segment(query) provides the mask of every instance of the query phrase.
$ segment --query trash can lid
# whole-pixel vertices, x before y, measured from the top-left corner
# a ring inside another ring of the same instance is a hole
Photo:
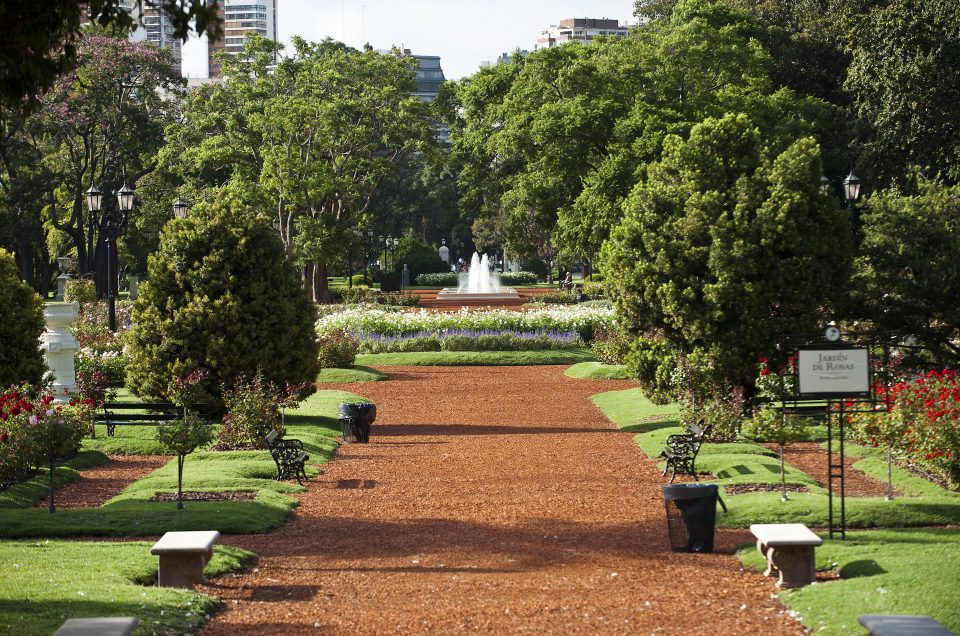
[[[662,486],[665,500],[682,500],[697,499],[717,495],[718,493],[718,485],[714,484],[686,483],[688,484],[666,484]]]

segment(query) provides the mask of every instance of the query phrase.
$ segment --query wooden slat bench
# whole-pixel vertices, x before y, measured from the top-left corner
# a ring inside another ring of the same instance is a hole
[[[139,619],[135,617],[100,617],[96,618],[70,618],[55,632],[53,636],[129,636],[139,623]]]
[[[212,558],[213,544],[221,537],[218,531],[181,531],[179,532],[167,532],[151,547],[151,554],[159,555],[159,569],[158,586],[163,587],[192,588],[195,584],[204,582],[203,567]]]
[[[816,576],[814,553],[815,547],[821,545],[823,540],[811,531],[804,524],[795,523],[791,524],[752,524],[749,529],[757,538],[757,545],[760,552],[766,558],[768,566],[764,576],[778,575],[777,588],[793,588],[805,586],[813,582]]]
[[[858,622],[866,628],[871,636],[954,636],[954,633],[935,620],[927,616],[919,615],[862,615],[858,617]]]

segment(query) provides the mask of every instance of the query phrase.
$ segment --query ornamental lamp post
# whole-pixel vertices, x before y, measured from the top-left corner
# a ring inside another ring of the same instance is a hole
[[[175,218],[182,219],[186,218],[189,205],[186,201],[179,197],[174,201],[172,206],[173,208]]]
[[[87,203],[89,214],[90,212],[88,223],[89,227],[88,236],[88,259],[89,269],[88,273],[92,274],[94,270],[94,257],[93,259],[94,247],[93,239],[95,224],[95,217],[101,210],[103,194],[92,181],[90,188],[86,191],[85,196]]]
[[[106,221],[107,263],[107,281],[109,314],[108,319],[108,327],[111,332],[116,332],[116,311],[115,307],[116,297],[112,269],[113,252],[115,240],[115,229],[113,225],[113,215],[108,207]],[[135,192],[125,181],[123,185],[116,194],[120,211],[126,213],[132,211]]]
[[[842,183],[844,192],[844,198],[849,208],[855,240],[858,244],[861,232],[860,221],[856,203],[860,195],[861,185],[861,180],[851,171]]]
[[[364,242],[364,274],[367,284],[369,284],[369,250],[372,243],[374,232],[372,228],[368,228],[366,232],[366,238]]]
[[[820,194],[826,196],[830,194],[830,180],[825,176],[821,176],[819,190]]]

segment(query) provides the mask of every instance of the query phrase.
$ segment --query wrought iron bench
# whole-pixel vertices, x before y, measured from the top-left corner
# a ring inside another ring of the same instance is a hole
[[[707,424],[704,428],[702,419],[696,424],[691,426],[688,433],[671,435],[666,439],[667,446],[663,448],[660,457],[667,461],[661,476],[665,476],[668,470],[672,473],[669,483],[673,482],[677,473],[688,474],[698,481],[698,477],[695,467],[695,461],[703,441],[710,431],[712,424]]]
[[[280,439],[277,430],[273,430],[264,438],[278,469],[278,481],[289,478],[295,478],[302,486],[302,479],[306,479],[305,462],[309,459],[309,455],[305,452],[302,441],[290,438]]]
[[[96,424],[106,424],[107,437],[113,437],[117,425],[158,425],[163,422],[179,419],[182,414],[181,408],[170,402],[141,403],[125,402],[108,402],[103,405],[102,413],[95,414],[91,434],[92,439],[96,437]]]

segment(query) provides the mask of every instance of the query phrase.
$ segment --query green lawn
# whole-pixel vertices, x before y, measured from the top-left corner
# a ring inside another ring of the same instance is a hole
[[[595,360],[593,353],[587,349],[569,350],[527,351],[497,351],[467,352],[455,351],[367,354],[357,356],[356,363],[360,365],[375,366],[517,366],[532,365],[566,365]]]
[[[348,383],[378,381],[389,379],[388,375],[375,369],[365,366],[355,366],[346,369],[342,368],[323,368],[315,381],[319,383]]]
[[[894,469],[894,487],[904,495],[891,501],[876,497],[846,499],[846,518],[848,526],[856,528],[887,527],[911,527],[960,523],[960,494],[947,491],[906,471]],[[779,492],[755,492],[723,496],[730,512],[718,514],[717,525],[723,527],[746,527],[753,523],[804,523],[812,527],[825,527],[829,525],[828,492],[809,476],[787,464],[784,478],[788,485],[806,487],[810,492],[789,494],[789,501],[781,502]],[[606,415],[623,430],[636,432],[635,442],[651,458],[658,458],[668,435],[680,432],[676,406],[655,406],[644,397],[638,388],[598,394],[592,399]],[[742,484],[780,484],[780,464],[774,453],[759,445],[748,442],[720,444],[704,443],[697,459],[697,470],[711,473],[722,488]],[[855,467],[879,479],[886,479],[886,467],[878,450],[846,444],[847,454],[864,457]]]
[[[45,475],[27,489],[25,484],[10,490],[0,501],[0,507],[7,508],[0,517],[0,537],[34,537],[100,536],[127,537],[158,535],[170,530],[194,530],[213,529],[225,533],[242,533],[265,532],[278,527],[285,521],[297,501],[291,495],[304,489],[296,483],[277,482],[275,465],[267,450],[221,452],[198,451],[187,457],[184,469],[184,491],[250,491],[258,493],[256,499],[212,502],[185,502],[184,510],[178,511],[174,502],[150,502],[156,492],[176,492],[176,464],[174,460],[130,485],[120,494],[96,509],[60,509],[54,514],[31,506],[47,493],[43,488]],[[311,458],[309,464],[324,464],[333,453],[339,433],[338,406],[340,402],[366,402],[365,398],[344,391],[319,391],[286,415],[287,436],[302,440]],[[102,459],[102,453],[83,455],[90,461]],[[319,470],[308,465],[308,475],[315,475]],[[155,427],[128,427],[132,429],[151,429]]]
[[[569,377],[580,379],[597,380],[623,380],[632,379],[629,375],[625,365],[608,365],[595,361],[591,361],[573,365],[564,373]]]
[[[797,590],[779,592],[781,602],[801,616],[803,624],[819,635],[840,636],[864,632],[855,619],[862,614],[910,614],[929,615],[956,633],[960,633],[960,529],[926,528],[922,529],[894,529],[849,532],[845,541],[829,540],[816,549],[817,569],[838,569],[842,580],[808,586]],[[763,569],[765,563],[754,545],[741,548],[738,554],[747,567]]]
[[[97,543],[45,541],[6,541],[0,544],[0,633],[28,636],[46,636],[53,633],[67,618],[107,616],[133,616],[140,619],[135,635],[194,633],[219,603],[218,599],[189,590],[156,587],[157,557],[149,553],[152,542]],[[255,555],[247,551],[225,546],[215,546],[213,558],[203,570],[208,577],[242,569],[254,561]]]

